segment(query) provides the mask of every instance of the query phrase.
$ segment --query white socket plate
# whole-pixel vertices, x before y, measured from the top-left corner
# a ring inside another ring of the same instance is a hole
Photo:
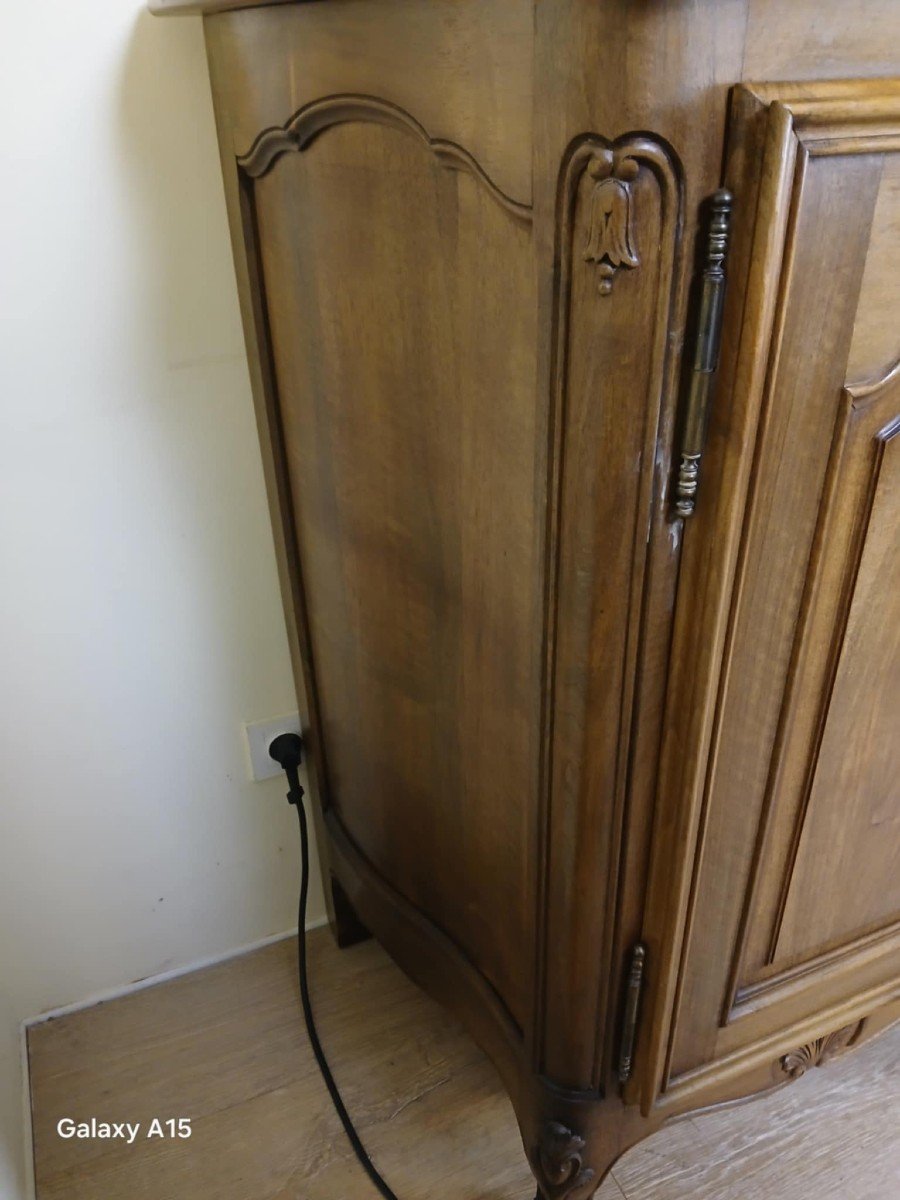
[[[270,756],[268,750],[270,743],[279,735],[285,733],[301,733],[301,725],[299,713],[294,713],[280,717],[244,725],[250,777],[252,781],[260,781],[282,774],[282,769]]]

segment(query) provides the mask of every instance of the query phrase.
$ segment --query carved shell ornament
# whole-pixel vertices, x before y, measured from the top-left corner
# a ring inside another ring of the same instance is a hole
[[[572,1193],[588,1185],[594,1178],[594,1170],[583,1167],[582,1152],[585,1146],[585,1140],[560,1123],[549,1120],[543,1129],[536,1156],[540,1182],[543,1195],[549,1200],[563,1200]]]
[[[780,1061],[781,1070],[793,1079],[800,1078],[812,1067],[822,1066],[846,1049],[862,1029],[863,1022],[857,1022],[802,1046],[783,1056]]]
[[[586,171],[595,182],[591,197],[590,220],[588,238],[583,255],[584,261],[597,263],[600,278],[598,288],[601,295],[609,295],[615,274],[621,267],[634,268],[639,265],[639,258],[634,245],[632,211],[633,207],[632,184],[639,174],[639,164],[636,159],[618,149],[602,149],[597,151]]]

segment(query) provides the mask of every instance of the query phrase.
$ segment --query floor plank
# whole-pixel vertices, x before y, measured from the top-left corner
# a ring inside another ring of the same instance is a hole
[[[29,1033],[38,1200],[363,1200],[376,1195],[355,1164],[320,1080],[300,1022],[293,944],[285,942],[128,997],[35,1027]],[[346,1103],[381,1170],[403,1200],[533,1200],[534,1187],[523,1156],[512,1112],[490,1065],[451,1019],[409,982],[373,942],[339,953],[324,930],[309,938],[314,1000],[320,1032]],[[781,1091],[737,1109],[698,1116],[662,1131],[626,1155],[597,1195],[603,1200],[893,1200],[900,1195],[900,1030]],[[136,1143],[61,1139],[55,1127],[60,1119],[142,1122]],[[191,1140],[145,1139],[152,1118],[191,1117]]]
[[[784,1200],[886,1200],[900,1198],[900,1030],[893,1030],[853,1054],[811,1072],[789,1086],[738,1107],[697,1116],[663,1130],[635,1148],[615,1167],[614,1174],[629,1200],[745,1200],[749,1197]]]

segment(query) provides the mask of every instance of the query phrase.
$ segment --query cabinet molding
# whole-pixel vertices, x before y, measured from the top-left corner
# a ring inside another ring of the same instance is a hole
[[[417,120],[398,105],[374,96],[345,94],[329,96],[314,100],[297,111],[283,126],[268,128],[260,133],[249,150],[237,159],[239,167],[249,178],[258,179],[268,172],[281,155],[291,151],[304,152],[322,132],[339,125],[356,122],[376,124],[405,131],[417,138],[446,169],[466,171],[479,181],[499,204],[519,220],[530,223],[532,218],[531,206],[511,198],[495,184],[476,160],[465,148],[445,139],[432,138]]]
[[[670,473],[656,461],[662,429],[672,422],[677,388],[676,353],[671,334],[682,250],[683,194],[679,159],[661,139],[635,133],[613,140],[592,133],[578,138],[568,148],[559,177],[556,242],[559,271],[556,291],[548,482],[547,604],[544,631],[547,654],[543,690],[546,749],[543,765],[540,859],[546,891],[538,926],[538,979],[535,1063],[540,1071],[570,1088],[598,1088],[617,1065],[609,1027],[614,1011],[602,982],[621,969],[613,961],[623,829],[629,804],[629,760],[641,724],[636,706],[641,660],[647,646],[649,578],[654,570],[660,580],[678,567],[679,536],[665,510]],[[597,283],[597,224],[612,205],[596,191],[608,185],[628,189],[627,201],[620,195],[615,219],[633,225],[627,244],[634,263],[618,258],[625,242],[621,229],[612,241],[616,263],[607,255],[598,265],[610,268]],[[571,908],[572,879],[587,887],[597,876],[604,880],[601,903]],[[649,528],[658,528],[666,545],[660,562]],[[593,767],[582,755],[585,737],[595,746]],[[576,992],[559,987],[559,980],[579,978]]]

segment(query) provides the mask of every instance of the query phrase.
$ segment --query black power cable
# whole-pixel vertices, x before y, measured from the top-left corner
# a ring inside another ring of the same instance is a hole
[[[298,769],[302,760],[302,740],[299,735],[287,733],[277,736],[269,746],[269,754],[285,771],[289,785],[287,799],[296,809],[299,821],[301,845],[301,882],[298,917],[298,974],[303,1014],[310,1043],[322,1076],[347,1137],[358,1160],[375,1187],[385,1200],[399,1200],[378,1172],[365,1149],[344,1104],[321,1045],[315,1024],[309,992],[306,945],[306,916],[309,881],[309,839],[306,815],[303,802],[304,791],[299,781]]]
[[[281,734],[269,745],[269,754],[285,771],[289,785],[287,799],[296,809],[299,821],[301,845],[301,883],[298,916],[298,973],[302,1007],[307,1032],[314,1055],[338,1116],[356,1157],[377,1190],[385,1200],[399,1200],[380,1175],[365,1149],[344,1104],[321,1045],[316,1028],[309,992],[306,946],[306,917],[309,881],[309,841],[307,821],[303,800],[304,790],[300,784],[298,769],[302,760],[302,738],[296,734]],[[543,1200],[539,1188],[535,1200]]]

